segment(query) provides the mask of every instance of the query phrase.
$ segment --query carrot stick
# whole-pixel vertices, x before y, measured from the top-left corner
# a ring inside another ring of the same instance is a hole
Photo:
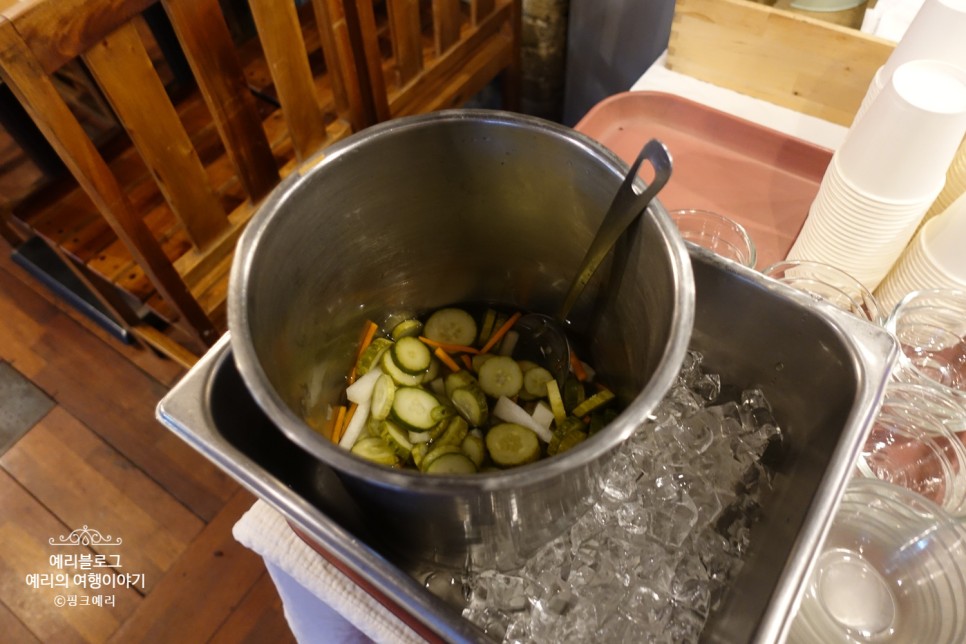
[[[371,321],[367,321],[359,347],[356,353],[352,368],[347,380],[348,384],[352,384],[357,377],[356,368],[358,361],[361,356],[371,343],[378,329],[378,325]]]
[[[571,368],[576,378],[581,382],[585,382],[587,378],[587,374],[581,362],[574,352],[571,351],[570,358]]]
[[[441,347],[437,347],[433,353],[449,368],[454,372],[460,371],[460,367],[446,351]]]
[[[341,432],[344,425],[344,421],[346,413],[346,406],[340,405],[337,410],[332,429],[330,433],[330,437],[333,443],[338,444],[341,437]]]
[[[480,350],[470,346],[447,343],[436,341],[423,336],[419,336],[419,339],[426,344],[436,348],[441,348],[445,351],[452,354],[462,353],[479,354]]]
[[[480,353],[488,353],[504,336],[522,315],[522,312],[517,311],[506,320],[503,325],[492,334],[489,339],[480,351]]]
[[[473,370],[472,361],[469,355],[465,354],[461,354],[460,357],[462,362],[466,369],[471,371]]]

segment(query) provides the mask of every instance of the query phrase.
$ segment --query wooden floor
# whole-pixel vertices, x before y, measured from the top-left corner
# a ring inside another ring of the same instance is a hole
[[[230,532],[235,522],[255,499],[154,420],[155,404],[182,374],[180,368],[148,352],[123,345],[65,305],[11,261],[9,246],[0,238],[0,361],[6,362],[53,400],[48,411],[0,458],[0,642],[294,642],[283,616],[280,601],[262,559],[236,542]],[[72,578],[106,570],[133,575],[133,588],[67,589],[30,583],[34,575],[69,573]],[[118,546],[56,547],[50,543],[84,526],[123,541]],[[87,554],[86,561],[114,567],[88,570],[63,563],[59,568],[52,554]],[[80,605],[111,599],[114,606]]]

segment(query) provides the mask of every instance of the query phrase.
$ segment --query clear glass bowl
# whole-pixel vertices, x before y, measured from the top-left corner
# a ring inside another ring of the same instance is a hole
[[[798,613],[791,627],[788,641],[797,643],[870,642],[929,642],[933,644],[961,643],[966,637],[966,527],[952,519],[936,505],[907,489],[877,480],[859,478],[850,483],[809,581]]]
[[[875,297],[862,283],[844,271],[825,263],[807,260],[788,260],[775,263],[763,270],[763,274],[816,297],[829,302],[840,309],[879,325],[885,321],[886,317]]]
[[[737,262],[753,269],[757,261],[755,245],[744,227],[737,222],[725,216],[708,210],[694,209],[680,209],[669,213],[685,240],[712,251],[718,255]]]
[[[935,289],[911,292],[899,301],[886,321],[885,328],[897,338],[902,350],[895,379],[905,382],[917,382],[934,386],[966,408],[966,292],[957,290]]]

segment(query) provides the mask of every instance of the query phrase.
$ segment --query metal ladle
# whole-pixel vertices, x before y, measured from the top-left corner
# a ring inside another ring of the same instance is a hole
[[[570,351],[565,322],[572,308],[596,270],[624,232],[648,207],[650,203],[667,182],[671,174],[672,164],[670,155],[664,144],[654,138],[646,143],[627,173],[588,248],[566,296],[555,317],[537,313],[529,313],[521,317],[513,327],[518,332],[517,348],[522,355],[539,359],[560,384],[565,379],[570,367]],[[652,182],[639,195],[634,188],[634,183],[641,165],[646,158],[655,170]]]

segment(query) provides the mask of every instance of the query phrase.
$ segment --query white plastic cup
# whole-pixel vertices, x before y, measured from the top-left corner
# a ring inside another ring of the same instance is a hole
[[[920,233],[923,237],[923,243],[927,255],[937,268],[944,273],[955,283],[966,285],[966,194],[964,194],[942,213],[929,220]]]
[[[925,0],[894,50],[884,65],[883,79],[886,79],[902,65],[913,60],[922,59],[940,60],[966,69],[966,42],[963,37],[966,32],[966,0]]]
[[[946,172],[966,131],[966,70],[951,64],[932,60],[915,60],[899,66],[864,114],[854,122],[836,153],[841,173],[864,193],[874,195],[881,201],[909,201],[938,195],[944,185]]]

